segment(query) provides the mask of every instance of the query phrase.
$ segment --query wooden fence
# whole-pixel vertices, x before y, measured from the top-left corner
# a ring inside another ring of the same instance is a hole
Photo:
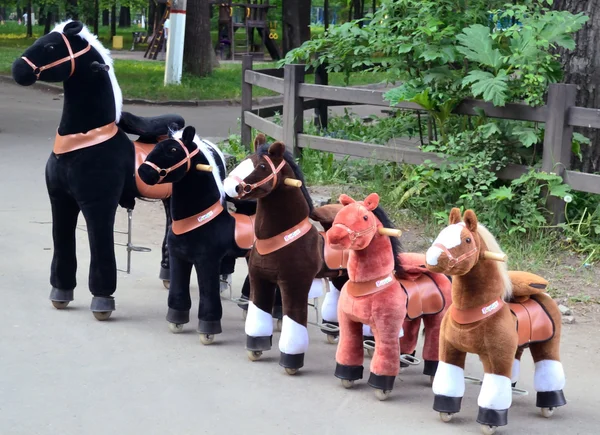
[[[318,123],[325,127],[327,123],[327,107],[346,105],[365,105],[390,107],[390,103],[383,98],[385,91],[332,86],[327,86],[327,75],[323,68],[315,71],[315,84],[305,83],[305,65],[286,65],[283,69],[252,70],[252,56],[243,56],[241,126],[242,143],[247,147],[251,146],[251,128],[255,129],[283,142],[298,156],[301,149],[306,147],[327,152],[401,163],[420,164],[427,160],[438,163],[443,160],[438,154],[423,152],[414,148],[414,143],[407,141],[404,148],[402,139],[395,141],[400,147],[393,147],[303,134],[304,110],[315,109]],[[576,86],[571,84],[551,84],[548,91],[547,105],[539,107],[532,107],[522,104],[508,104],[503,107],[497,107],[490,103],[479,100],[467,99],[457,106],[453,113],[476,116],[481,110],[489,117],[523,121],[544,122],[545,126],[541,171],[560,175],[573,190],[600,194],[600,175],[584,173],[570,170],[573,128],[577,126],[600,129],[600,109],[590,109],[575,106]],[[252,104],[252,86],[269,89],[283,95],[283,104],[253,109]],[[518,178],[531,167],[521,165],[509,165],[498,174],[499,178],[509,180]],[[551,197],[548,206],[553,213],[555,222],[564,220],[564,204],[560,199]],[[416,103],[400,103],[392,108],[415,110],[424,110]],[[267,119],[277,113],[282,113],[282,126]]]

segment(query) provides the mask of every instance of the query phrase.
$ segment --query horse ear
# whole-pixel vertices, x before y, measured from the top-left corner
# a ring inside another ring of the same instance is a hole
[[[68,36],[76,35],[80,33],[82,31],[83,27],[83,23],[79,21],[72,21],[65,25],[65,26],[63,30],[63,33]]]
[[[376,209],[379,203],[379,197],[377,193],[372,193],[364,200],[364,204],[368,210],[372,211]]]
[[[461,220],[461,216],[460,209],[455,207],[456,208],[452,208],[452,209],[449,216],[449,225],[452,225],[460,222]]]
[[[191,143],[195,140],[194,139],[196,132],[194,127],[192,126],[186,126],[184,130],[182,136],[182,138],[183,142]]]
[[[282,158],[285,152],[285,146],[282,142],[278,141],[277,141],[270,145],[268,152],[269,156]]]
[[[464,215],[463,220],[466,226],[471,232],[475,232],[477,229],[478,220],[473,210],[470,209],[466,211]]]
[[[266,137],[264,134],[260,133],[256,136],[256,137],[254,141],[254,148],[255,150],[262,145],[266,143]]]
[[[345,194],[341,194],[339,198],[339,201],[342,205],[346,206],[355,202],[356,201],[349,196]]]

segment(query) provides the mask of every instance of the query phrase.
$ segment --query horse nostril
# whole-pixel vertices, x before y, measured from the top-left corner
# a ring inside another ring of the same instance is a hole
[[[236,194],[237,192],[238,194],[241,193],[241,185],[237,184],[235,187]]]

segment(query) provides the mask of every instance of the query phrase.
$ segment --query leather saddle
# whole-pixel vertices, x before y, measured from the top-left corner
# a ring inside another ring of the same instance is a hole
[[[554,321],[541,303],[532,296],[544,292],[548,286],[548,282],[537,275],[528,272],[514,271],[508,271],[513,287],[513,295],[512,300],[508,304],[511,311],[516,318],[517,322],[517,327],[519,347],[526,346],[535,343],[545,342],[553,338],[555,331]]]
[[[151,186],[143,182],[139,176],[138,171],[139,166],[144,162],[148,155],[153,149],[155,147],[155,143],[147,143],[136,141],[134,141],[135,157],[135,174],[136,184],[138,191],[142,197],[150,199],[166,199],[170,197],[172,192],[172,183],[158,184]]]
[[[231,216],[235,219],[235,229],[234,234],[235,238],[235,242],[240,249],[248,250],[252,248],[256,239],[255,235],[254,226],[255,215],[248,215],[240,213],[230,212]]]

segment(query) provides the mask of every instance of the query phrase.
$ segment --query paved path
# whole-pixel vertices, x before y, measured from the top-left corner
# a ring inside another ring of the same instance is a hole
[[[0,83],[0,200],[0,291],[4,306],[0,336],[0,435],[192,434],[345,434],[477,434],[477,386],[467,384],[462,413],[449,424],[442,424],[431,408],[433,397],[426,378],[420,374],[420,367],[410,369],[398,377],[391,399],[379,403],[364,379],[355,390],[344,390],[333,375],[335,349],[314,326],[309,328],[311,342],[304,367],[296,377],[287,376],[278,365],[277,332],[274,337],[274,348],[258,362],[248,362],[244,348],[244,325],[238,308],[232,302],[224,302],[223,333],[212,346],[200,345],[193,322],[182,335],[171,335],[164,320],[167,294],[157,278],[163,222],[159,204],[139,202],[134,215],[134,240],[138,244],[153,248],[153,252],[134,254],[132,274],[119,273],[119,287],[116,294],[117,310],[109,322],[96,322],[88,309],[91,297],[86,287],[89,252],[85,231],[77,231],[79,269],[76,299],[68,310],[56,311],[49,302],[49,265],[51,257],[51,214],[42,174],[63,104],[51,94]],[[520,386],[533,394],[514,398],[509,425],[498,433],[511,434],[598,434],[599,383],[598,324],[565,325],[562,350],[567,376],[566,394],[569,404],[548,421],[539,415],[532,390],[533,368],[529,354],[525,355]],[[176,109],[205,136],[224,136],[236,128],[237,108]],[[481,376],[481,365],[475,357],[468,357],[467,375]],[[149,107],[128,108],[140,115],[160,114],[165,108]],[[241,260],[233,282],[237,295],[246,269]],[[124,247],[117,248],[119,267],[125,267]],[[120,210],[117,225],[122,230],[125,225],[125,213]],[[197,287],[193,279],[193,311],[197,309]]]

